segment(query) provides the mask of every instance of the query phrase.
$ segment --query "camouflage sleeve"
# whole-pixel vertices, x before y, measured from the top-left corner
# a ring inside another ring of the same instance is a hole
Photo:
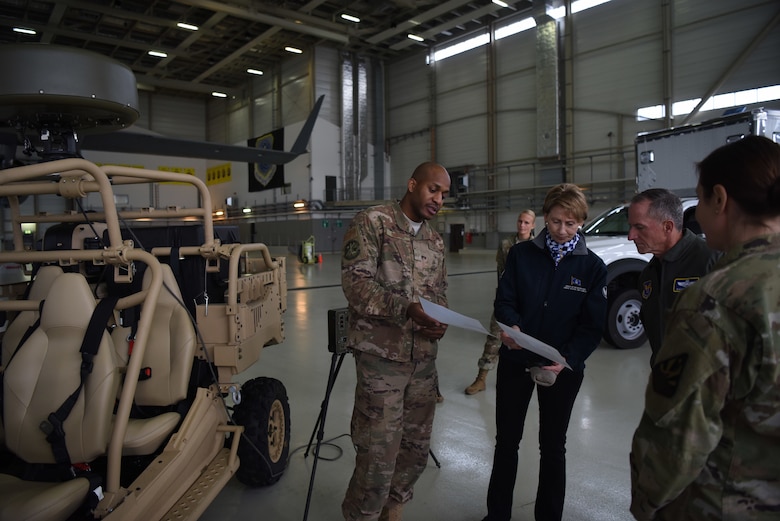
[[[377,282],[376,277],[383,238],[383,226],[380,219],[370,219],[366,212],[361,212],[354,218],[344,237],[342,256],[342,289],[350,307],[360,315],[396,320],[400,325],[406,321],[406,310],[410,302],[401,296],[388,291],[385,286]]]
[[[652,520],[657,511],[680,495],[700,474],[710,453],[715,449],[722,437],[723,427],[721,416],[730,383],[727,364],[730,341],[727,334],[699,309],[680,310],[678,306],[657,356],[646,391],[644,412],[633,438],[630,457],[632,493],[631,512],[639,520]]]

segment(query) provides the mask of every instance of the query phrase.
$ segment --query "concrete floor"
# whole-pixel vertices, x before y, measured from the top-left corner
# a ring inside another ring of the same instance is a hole
[[[291,453],[287,470],[277,483],[266,488],[247,488],[234,478],[201,517],[205,521],[232,519],[337,521],[341,519],[340,505],[353,468],[354,452],[348,436],[355,380],[354,363],[348,354],[336,379],[327,410],[324,432],[307,518],[305,513],[316,442],[312,445],[308,457],[304,457],[324,400],[332,357],[327,348],[327,310],[347,306],[340,287],[339,256],[326,254],[322,264],[301,265],[293,255],[288,256],[288,302],[285,343],[267,348],[257,365],[239,376],[242,381],[259,376],[270,376],[283,381],[288,393],[291,412]],[[564,519],[575,521],[615,521],[632,519],[628,509],[630,497],[629,454],[631,437],[641,415],[645,385],[649,371],[649,346],[622,352],[603,343],[587,361],[584,383],[576,402],[568,434],[568,480]],[[480,521],[486,513],[485,500],[491,468],[495,430],[495,373],[490,372],[487,391],[468,397],[462,391],[474,378],[485,337],[477,333],[451,328],[441,341],[437,365],[444,402],[437,407],[431,450],[442,465],[439,469],[432,460],[416,486],[414,498],[404,511],[405,520]],[[496,282],[494,250],[465,250],[447,257],[450,309],[476,318],[488,326]],[[538,471],[538,413],[532,400],[526,424],[526,438],[521,445],[520,465],[515,493],[514,520],[532,521]]]

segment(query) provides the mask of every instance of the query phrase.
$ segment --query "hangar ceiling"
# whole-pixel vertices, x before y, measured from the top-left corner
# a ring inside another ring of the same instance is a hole
[[[163,92],[198,95],[218,90],[236,93],[250,79],[247,68],[270,71],[290,54],[284,48],[290,46],[305,50],[320,45],[356,52],[390,61],[471,32],[492,22],[531,9],[532,0],[504,0],[505,8],[490,0],[321,0],[299,1],[238,0],[225,1],[204,0],[0,0],[0,44],[33,42],[76,47],[108,56],[131,67],[141,87]],[[176,25],[181,22],[197,26],[197,30],[182,29]],[[34,30],[35,34],[15,33],[14,27]],[[421,43],[406,37],[410,33],[424,37]],[[359,22],[344,20],[342,13],[359,18]],[[161,51],[166,57],[150,56],[149,51]]]

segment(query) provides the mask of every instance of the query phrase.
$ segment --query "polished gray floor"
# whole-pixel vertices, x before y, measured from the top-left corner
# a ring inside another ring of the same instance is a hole
[[[294,256],[288,256],[288,302],[285,343],[267,348],[257,365],[239,376],[241,381],[258,376],[272,376],[282,381],[287,389],[291,411],[291,453],[288,469],[278,483],[266,488],[251,489],[233,479],[206,511],[202,520],[249,519],[276,521],[303,520],[314,460],[314,444],[307,457],[303,457],[322,407],[332,356],[327,347],[327,311],[347,305],[339,285],[339,257],[325,254],[322,264],[301,265]],[[588,360],[584,382],[573,412],[567,443],[568,481],[564,520],[615,521],[633,519],[628,511],[630,484],[628,457],[632,433],[641,415],[645,385],[649,371],[649,346],[622,352],[603,343]],[[438,406],[431,449],[441,465],[439,469],[432,459],[416,487],[414,500],[405,508],[404,520],[479,521],[485,516],[485,497],[491,469],[494,436],[495,372],[489,374],[487,391],[468,397],[462,391],[475,377],[484,339],[481,334],[450,328],[441,342],[438,363],[441,391],[446,400]],[[325,419],[324,438],[317,466],[307,519],[313,521],[340,521],[340,506],[353,466],[354,452],[348,436],[355,378],[352,356],[347,355],[335,383]],[[488,324],[496,280],[494,251],[465,250],[448,256],[449,287],[448,296],[451,308]],[[538,470],[538,414],[533,404],[526,421],[526,438],[521,445],[518,478],[515,489],[514,520],[532,520]]]

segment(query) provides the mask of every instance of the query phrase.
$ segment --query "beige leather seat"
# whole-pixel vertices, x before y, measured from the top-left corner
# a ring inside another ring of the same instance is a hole
[[[7,448],[27,463],[56,463],[52,448],[39,426],[79,386],[81,359],[80,348],[95,306],[95,300],[84,276],[73,273],[64,273],[55,278],[47,295],[39,326],[30,336],[6,369],[4,377],[4,420]],[[117,361],[111,338],[108,334],[103,334],[97,354],[94,358],[92,371],[87,377],[73,409],[63,423],[66,446],[72,462],[89,462],[104,454],[110,439],[113,408],[120,378]],[[0,519],[57,521],[69,517],[84,499],[89,486],[87,479],[79,478],[61,483],[26,482],[11,476],[0,476]]]
[[[151,369],[151,378],[138,382],[134,402],[140,406],[166,406],[173,405],[186,398],[197,343],[195,331],[186,309],[181,303],[181,293],[169,265],[162,264],[164,286],[161,290],[152,322],[148,344],[144,354],[142,367]],[[175,412],[166,412],[148,419],[130,419],[123,446],[123,455],[143,455],[153,453],[168,438],[180,421],[180,415]],[[111,334],[118,351],[126,360],[129,328],[118,328]],[[145,290],[151,282],[151,272],[146,269],[142,285]]]
[[[21,311],[13,320],[9,325],[2,339],[2,360],[4,364],[7,363],[12,354],[17,347],[21,339],[27,330],[37,319],[39,314],[38,311]],[[45,299],[54,280],[64,273],[60,266],[49,265],[40,267],[35,277],[30,283],[31,284],[28,296],[29,300],[40,300]]]
[[[3,364],[7,364],[28,329],[38,318],[40,312],[36,311],[25,311],[19,312],[9,325],[2,338],[1,359]],[[35,277],[30,283],[31,284],[28,296],[29,300],[41,300],[45,298],[54,280],[63,273],[62,267],[52,265],[40,267]],[[0,444],[5,444],[5,430],[0,422]]]

